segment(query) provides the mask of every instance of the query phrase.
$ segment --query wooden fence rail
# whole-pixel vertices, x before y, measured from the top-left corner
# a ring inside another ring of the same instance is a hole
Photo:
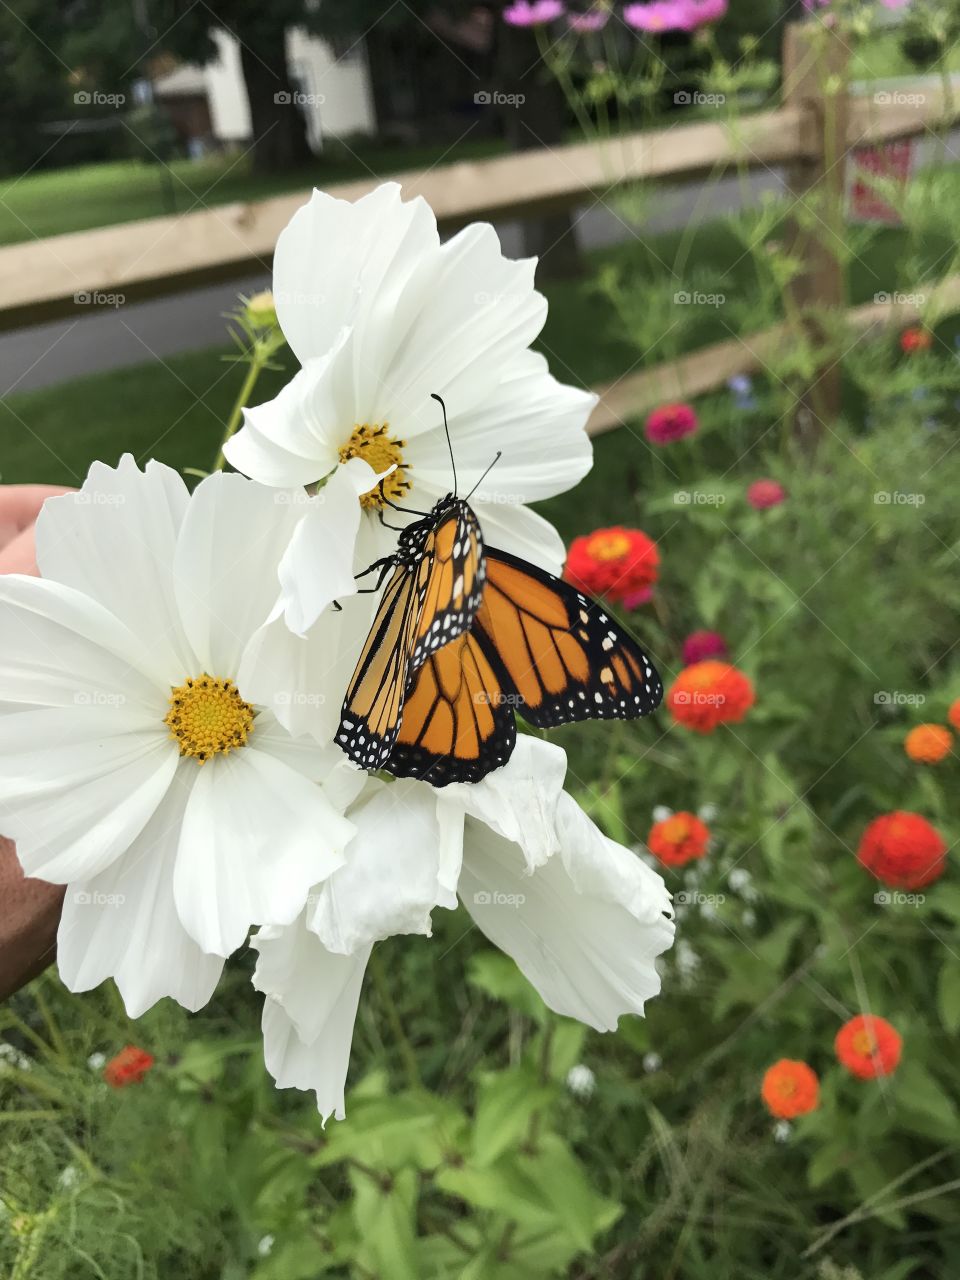
[[[501,219],[597,201],[618,186],[635,180],[688,178],[742,164],[754,170],[817,161],[819,138],[814,106],[802,99],[780,108],[743,117],[733,130],[722,123],[700,122],[621,136],[605,143],[584,143],[395,175],[407,197],[423,194],[447,229],[478,219]],[[74,313],[75,295],[122,295],[125,301],[178,292],[186,288],[268,268],[278,233],[310,193],[300,192],[270,199],[204,208],[191,212],[52,237],[0,248],[0,330]],[[944,122],[948,108],[940,92],[906,86],[897,93],[850,100],[845,135],[848,148],[920,134]],[[354,200],[377,184],[371,180],[330,186],[331,194]]]

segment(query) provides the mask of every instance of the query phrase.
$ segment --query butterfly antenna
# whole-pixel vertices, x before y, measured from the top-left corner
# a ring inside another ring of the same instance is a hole
[[[456,497],[458,486],[455,462],[451,439],[448,425],[445,404],[442,398],[437,393],[431,393],[431,398],[435,399],[440,404],[443,414],[444,427],[449,451],[454,482],[454,494]]]
[[[473,495],[477,488],[481,485],[483,481],[502,456],[502,451],[499,451],[470,491],[465,500],[468,501]]]

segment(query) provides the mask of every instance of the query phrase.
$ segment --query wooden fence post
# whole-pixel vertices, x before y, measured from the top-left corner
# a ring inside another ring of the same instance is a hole
[[[847,139],[850,111],[846,83],[849,49],[843,40],[821,21],[793,22],[786,27],[783,50],[783,104],[803,109],[805,123],[801,130],[805,155],[788,168],[791,200],[803,206],[801,215],[792,217],[791,252],[804,262],[804,270],[792,283],[791,294],[808,339],[827,351],[824,362],[817,370],[811,385],[801,393],[796,422],[797,434],[802,443],[813,446],[826,426],[833,423],[841,411],[842,371],[838,356],[830,351],[827,330],[820,321],[825,311],[839,315],[846,306],[846,279],[844,258]]]

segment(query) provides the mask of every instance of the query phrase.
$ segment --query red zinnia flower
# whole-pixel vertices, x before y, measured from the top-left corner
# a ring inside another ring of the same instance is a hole
[[[142,1081],[155,1062],[153,1055],[136,1046],[128,1045],[106,1063],[103,1074],[107,1083],[116,1089]]]
[[[761,1095],[769,1111],[777,1118],[792,1119],[815,1110],[819,1102],[819,1082],[816,1073],[803,1061],[782,1059],[768,1068],[763,1078]]]
[[[953,739],[949,730],[938,724],[925,724],[914,727],[907,733],[904,743],[904,750],[909,758],[917,762],[931,764],[940,762],[952,749]]]
[[[857,854],[859,862],[879,880],[893,888],[911,890],[925,886],[938,878],[945,870],[947,846],[937,830],[921,816],[911,812],[895,811],[872,820],[861,839]]]
[[[853,1074],[863,1079],[889,1075],[895,1070],[900,1060],[902,1047],[902,1038],[892,1025],[884,1019],[873,1015],[857,1015],[848,1021],[838,1032],[835,1039],[835,1051],[840,1062]]]
[[[752,483],[747,490],[747,500],[757,511],[773,507],[783,502],[786,497],[786,491],[779,483],[771,479],[761,479]]]
[[[655,582],[658,574],[659,554],[656,544],[640,530],[615,526],[576,538],[570,546],[564,573],[566,579],[586,594],[606,596],[610,600],[625,600]]]
[[[692,664],[681,671],[667,695],[667,705],[677,722],[697,732],[710,734],[720,723],[741,721],[756,699],[752,683],[746,675],[730,664],[712,660]]]
[[[947,717],[950,724],[960,733],[960,699],[956,699],[950,706]]]
[[[679,866],[704,856],[707,851],[710,837],[709,828],[691,812],[681,811],[664,820],[654,823],[647,838],[647,847],[660,861],[669,866]]]
[[[696,432],[698,425],[698,418],[692,406],[686,403],[671,403],[660,406],[649,414],[645,426],[647,438],[654,444],[661,445],[674,442]]]
[[[707,630],[699,630],[690,634],[683,643],[682,654],[684,665],[688,666],[712,658],[726,658],[728,654],[727,646],[723,636],[716,632]]]
[[[908,354],[929,349],[932,345],[933,337],[929,330],[919,326],[914,326],[907,329],[901,334],[900,341],[901,349]]]

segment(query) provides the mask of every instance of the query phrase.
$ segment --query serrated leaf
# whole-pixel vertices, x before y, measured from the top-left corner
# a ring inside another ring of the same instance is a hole
[[[480,1165],[488,1164],[497,1159],[508,1147],[519,1144],[527,1132],[533,1114],[556,1097],[557,1090],[555,1084],[545,1084],[539,1081],[531,1069],[524,1067],[489,1075],[482,1080],[479,1089],[473,1131],[473,1158]]]

